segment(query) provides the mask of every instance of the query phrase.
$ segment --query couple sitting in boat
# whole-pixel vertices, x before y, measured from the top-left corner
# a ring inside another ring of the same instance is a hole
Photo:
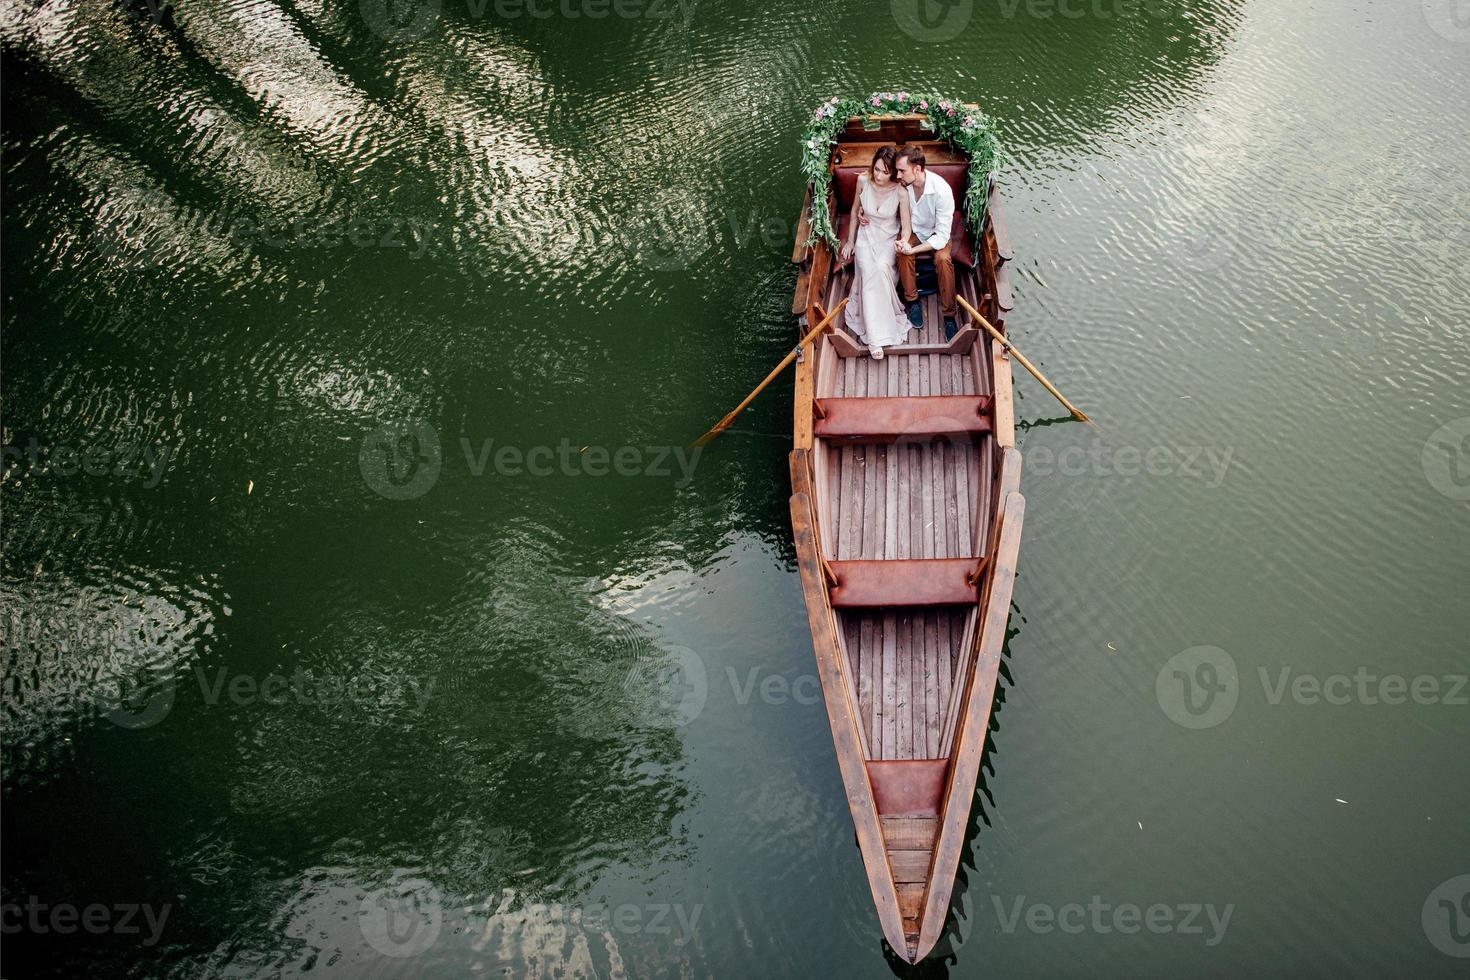
[[[868,174],[858,176],[858,192],[854,197],[847,241],[842,245],[842,261],[856,260],[845,320],[867,344],[872,358],[882,359],[885,347],[903,343],[909,330],[924,325],[918,291],[916,261],[923,254],[933,255],[946,340],[957,332],[955,273],[949,244],[955,206],[953,191],[944,179],[928,174],[921,149],[884,146],[876,151]],[[899,302],[896,283],[902,286],[904,305]]]

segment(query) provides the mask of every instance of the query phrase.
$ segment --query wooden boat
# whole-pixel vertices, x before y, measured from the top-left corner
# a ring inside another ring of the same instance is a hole
[[[943,341],[937,295],[924,298],[925,326],[877,361],[837,318],[827,330],[801,348],[796,375],[790,506],[800,577],[838,763],[883,935],[897,956],[913,964],[931,953],[945,926],[984,751],[1007,622],[1024,510],[1019,484],[1021,458],[1014,445],[1011,361],[1003,348],[961,314],[958,335]],[[839,133],[832,157],[833,225],[844,231],[857,173],[865,172],[878,145],[920,144],[927,156],[929,177],[948,180],[963,203],[967,159],[920,124],[921,116],[886,116],[876,132],[854,116]],[[961,225],[954,247],[958,293],[1002,332],[1012,304],[1006,261],[1011,258],[993,185],[980,241]],[[800,268],[793,308],[803,336],[848,294],[853,270],[839,266],[825,241],[806,246],[808,207],[804,207],[793,258]]]

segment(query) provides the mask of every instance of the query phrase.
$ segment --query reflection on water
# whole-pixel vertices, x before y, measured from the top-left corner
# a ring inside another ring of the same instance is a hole
[[[7,936],[7,954],[54,973],[447,975],[477,970],[604,976],[721,972],[882,974],[875,928],[821,709],[797,696],[812,668],[787,526],[788,393],[776,388],[681,476],[514,472],[478,464],[481,452],[682,447],[742,397],[791,344],[789,252],[801,190],[791,142],[816,101],[914,80],[979,99],[1004,128],[1019,341],[1105,429],[1093,443],[1021,378],[1022,452],[1055,465],[1025,478],[1031,518],[1008,649],[1005,724],[985,771],[942,972],[1052,975],[1110,966],[1164,975],[1194,964],[1190,946],[1005,933],[991,920],[991,894],[1148,900],[1226,895],[1256,909],[1218,960],[1237,972],[1285,963],[1379,965],[1448,868],[1457,780],[1441,756],[1455,716],[1380,716],[1349,731],[1306,713],[1253,716],[1246,702],[1216,740],[1182,739],[1152,703],[1157,664],[1195,644],[1232,649],[1246,677],[1288,645],[1298,668],[1407,648],[1419,671],[1451,671],[1463,624],[1444,588],[1466,572],[1441,496],[1417,481],[1419,442],[1456,416],[1467,304],[1462,156],[1464,47],[1411,9],[1287,11],[1259,3],[1038,4],[633,4],[627,17],[499,16],[494,5],[235,0],[180,3],[0,0],[4,173],[4,891],[13,896],[170,909],[157,944],[117,934]],[[439,470],[420,495],[390,500],[361,468],[384,425],[405,420],[436,435]],[[1373,888],[1312,849],[1410,827],[1425,856],[1410,874],[1377,867]],[[1279,843],[1269,856],[1349,914],[1314,916],[1304,895],[1242,876],[1265,826]],[[1340,797],[1349,781],[1390,811],[1378,824],[1329,825],[1299,793]],[[1340,762],[1400,745],[1436,792]],[[1194,451],[1229,461],[1218,482],[1186,472]]]

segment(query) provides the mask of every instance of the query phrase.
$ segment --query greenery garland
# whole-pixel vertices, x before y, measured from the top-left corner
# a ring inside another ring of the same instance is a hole
[[[809,246],[823,239],[835,250],[840,244],[831,220],[829,200],[831,175],[828,165],[833,144],[851,117],[860,117],[865,123],[874,117],[923,113],[936,136],[969,155],[970,159],[964,206],[978,248],[984,223],[989,189],[1001,162],[1002,152],[993,121],[981,111],[967,108],[962,102],[929,94],[911,94],[907,92],[877,92],[864,100],[832,98],[818,108],[802,135],[802,171],[812,187]]]

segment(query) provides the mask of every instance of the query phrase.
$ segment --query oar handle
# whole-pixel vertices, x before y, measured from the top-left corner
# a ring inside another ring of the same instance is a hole
[[[1013,356],[1066,408],[1073,417],[1088,424],[1096,430],[1097,427],[1087,415],[1077,408],[1000,332],[976,309],[962,296],[956,296],[958,303],[1009,353]]]

